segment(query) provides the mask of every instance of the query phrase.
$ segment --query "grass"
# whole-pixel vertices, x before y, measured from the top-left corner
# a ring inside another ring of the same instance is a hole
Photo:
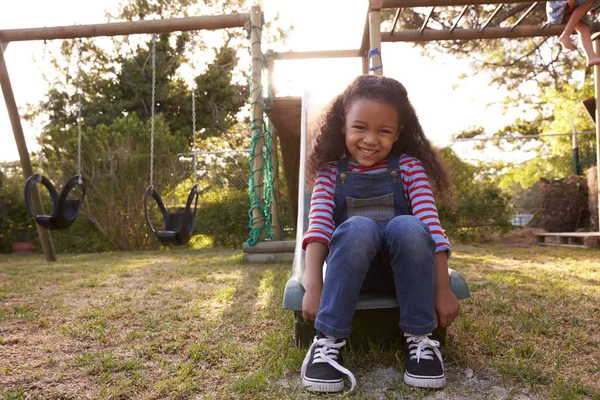
[[[104,399],[305,399],[315,397],[299,388],[299,371],[306,350],[294,347],[292,312],[281,309],[282,292],[291,269],[288,265],[243,264],[240,251],[204,249],[60,256],[56,263],[45,263],[40,255],[0,255],[0,394],[3,399],[91,398]],[[461,316],[449,330],[444,354],[449,382],[444,392],[448,399],[523,396],[534,399],[600,399],[600,250],[543,248],[507,248],[488,246],[456,246],[450,264],[467,278],[473,298],[461,302]],[[352,349],[346,355],[346,365],[357,375],[359,388],[353,399],[435,398],[437,392],[413,389],[403,384],[401,350],[395,345],[388,349],[374,344],[370,351]],[[344,395],[326,395],[319,398],[340,398]]]

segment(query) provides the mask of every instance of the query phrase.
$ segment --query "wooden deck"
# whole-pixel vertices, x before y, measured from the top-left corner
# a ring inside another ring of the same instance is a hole
[[[536,239],[536,244],[542,246],[550,246],[573,247],[581,248],[600,247],[600,232],[545,232],[541,233],[535,233]]]

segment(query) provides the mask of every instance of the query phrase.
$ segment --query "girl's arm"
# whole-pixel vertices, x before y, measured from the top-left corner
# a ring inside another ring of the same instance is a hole
[[[449,277],[447,255],[445,251],[435,253],[435,280],[434,299],[435,315],[437,319],[438,326],[445,327],[450,326],[459,313],[459,304],[456,297],[450,288],[450,281]]]
[[[328,253],[328,248],[326,244],[317,241],[307,243],[306,249],[305,262],[306,268],[305,273],[304,286],[306,291],[303,298],[302,307],[302,313],[304,320],[310,321],[314,321],[318,312],[319,308],[323,284],[323,265]]]
[[[314,321],[318,312],[323,284],[323,265],[328,253],[328,245],[335,226],[333,218],[333,213],[335,205],[334,197],[335,179],[336,174],[334,165],[330,164],[320,169],[316,178],[311,199],[311,204],[309,214],[309,224],[308,229],[303,238],[303,247],[306,252],[305,257],[305,265],[304,286],[306,291],[303,300],[302,312],[305,320]]]

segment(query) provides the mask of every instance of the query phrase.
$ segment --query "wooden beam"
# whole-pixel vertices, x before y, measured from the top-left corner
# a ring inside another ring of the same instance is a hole
[[[37,28],[16,29],[0,30],[0,42],[41,40],[70,39],[84,37],[117,36],[121,35],[161,33],[179,31],[208,30],[214,30],[226,28],[243,27],[249,22],[249,14],[230,14],[228,15],[204,16],[158,20],[150,20],[106,23],[100,24],[64,26]]]
[[[363,30],[363,35],[361,40],[360,51],[361,56],[366,56],[369,50],[369,40],[370,42],[369,33],[369,13],[370,9],[367,9],[367,11],[364,25]]]
[[[344,58],[361,57],[360,50],[326,50],[324,51],[315,51],[297,52],[291,51],[287,52],[275,53],[274,58],[278,60],[310,59],[327,58]]]
[[[295,249],[295,240],[286,240],[282,241],[260,242],[252,246],[248,246],[245,242],[243,245],[243,252],[252,254],[269,253],[294,253]]]
[[[4,46],[0,46],[0,82],[15,140],[19,154],[24,177],[26,179],[33,175],[33,169],[23,132],[17,105],[12,88],[4,55]],[[43,251],[47,261],[57,261],[49,231],[36,223],[37,232],[39,236]],[[41,199],[35,185],[32,195],[32,205],[36,214],[40,215],[44,214]]]
[[[515,24],[510,27],[510,29],[511,31],[515,29],[527,16],[528,15],[536,8],[539,3],[540,2],[535,2],[525,11],[515,23]]]
[[[455,6],[474,5],[497,4],[533,3],[531,0],[382,0],[381,9],[404,7],[402,8],[441,6]]]
[[[467,5],[465,6],[464,6],[456,20],[454,21],[453,25],[450,30],[451,32],[455,30],[457,27],[460,21],[464,15],[467,10],[469,6]],[[391,33],[393,34],[393,30]]]
[[[446,30],[426,30],[421,33],[417,30],[395,32],[392,36],[389,32],[382,32],[382,42],[423,42],[443,40],[463,40],[486,39],[516,38],[535,37],[547,37],[561,34],[564,28],[563,25],[546,26],[543,30],[538,26],[520,26],[513,29],[509,28],[495,27],[487,28],[481,32],[479,29],[455,29],[454,31]]]
[[[420,29],[419,30],[420,33],[422,33],[425,29],[435,9],[435,7],[431,7],[429,12]]]
[[[7,47],[9,46],[10,42],[5,42],[7,43],[0,43],[0,44],[2,47],[1,51],[2,50],[4,52],[6,52]]]
[[[371,64],[370,70],[376,75],[383,75],[382,57],[381,52],[382,54],[381,42],[382,44],[381,27],[381,13],[379,10],[369,11],[369,25],[370,47],[370,51],[378,50],[371,55]]]
[[[480,31],[483,31],[489,24],[496,15],[500,10],[503,6],[503,4],[499,4],[493,12],[481,27],[480,26]]]

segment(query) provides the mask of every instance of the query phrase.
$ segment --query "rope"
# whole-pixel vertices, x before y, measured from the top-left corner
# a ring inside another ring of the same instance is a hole
[[[194,32],[192,32],[192,54],[191,59],[192,81],[192,127],[193,135],[192,152],[194,151],[196,144],[196,107],[195,94],[196,84],[194,79],[195,77],[194,51],[196,45],[195,40]],[[195,152],[193,155],[193,177],[194,175],[193,183],[196,184],[197,182],[197,158]]]
[[[77,168],[77,173],[79,176],[79,184],[82,184],[81,167],[81,139],[82,133],[81,124],[82,102],[82,70],[81,66],[82,56],[82,41],[83,40],[79,39],[78,44],[78,69],[77,82],[78,104],[77,106],[78,110],[77,116],[78,134],[78,145]]]
[[[155,32],[152,36],[152,80],[151,103],[151,135],[150,158],[150,186],[153,186],[153,174],[154,152],[155,117],[155,101],[156,79],[156,36]]]
[[[271,220],[271,207],[274,201],[278,208],[278,195],[274,190],[273,182],[278,178],[278,165],[272,165],[271,157],[273,149],[271,148],[272,128],[265,123],[264,113],[260,116],[252,119],[251,131],[252,135],[250,164],[249,193],[250,202],[249,219],[250,234],[246,244],[251,246],[262,240],[274,240],[274,235]],[[261,110],[265,110],[262,80],[259,79],[265,70],[265,55],[260,55],[251,59],[251,63],[257,61],[261,72],[257,78],[251,73],[248,81],[251,88],[251,99],[257,90],[259,94],[252,103],[252,110],[260,106]],[[250,29],[247,34],[249,39],[253,30],[261,30],[264,23],[263,17],[260,27],[255,26],[250,19]],[[273,93],[269,90],[268,95],[273,105]],[[254,168],[255,160],[260,156],[260,163]],[[259,142],[262,142],[262,147],[257,149]],[[252,42],[249,49],[256,43]],[[279,223],[280,229],[283,224]],[[255,84],[256,88],[252,89]]]
[[[38,161],[39,165],[39,176],[38,181],[41,182],[41,178],[43,174],[43,155],[44,157],[43,146],[45,137],[45,126],[43,126],[42,129],[40,136],[40,149]],[[42,69],[45,65],[47,49],[47,40],[44,40],[43,43],[42,66]]]

